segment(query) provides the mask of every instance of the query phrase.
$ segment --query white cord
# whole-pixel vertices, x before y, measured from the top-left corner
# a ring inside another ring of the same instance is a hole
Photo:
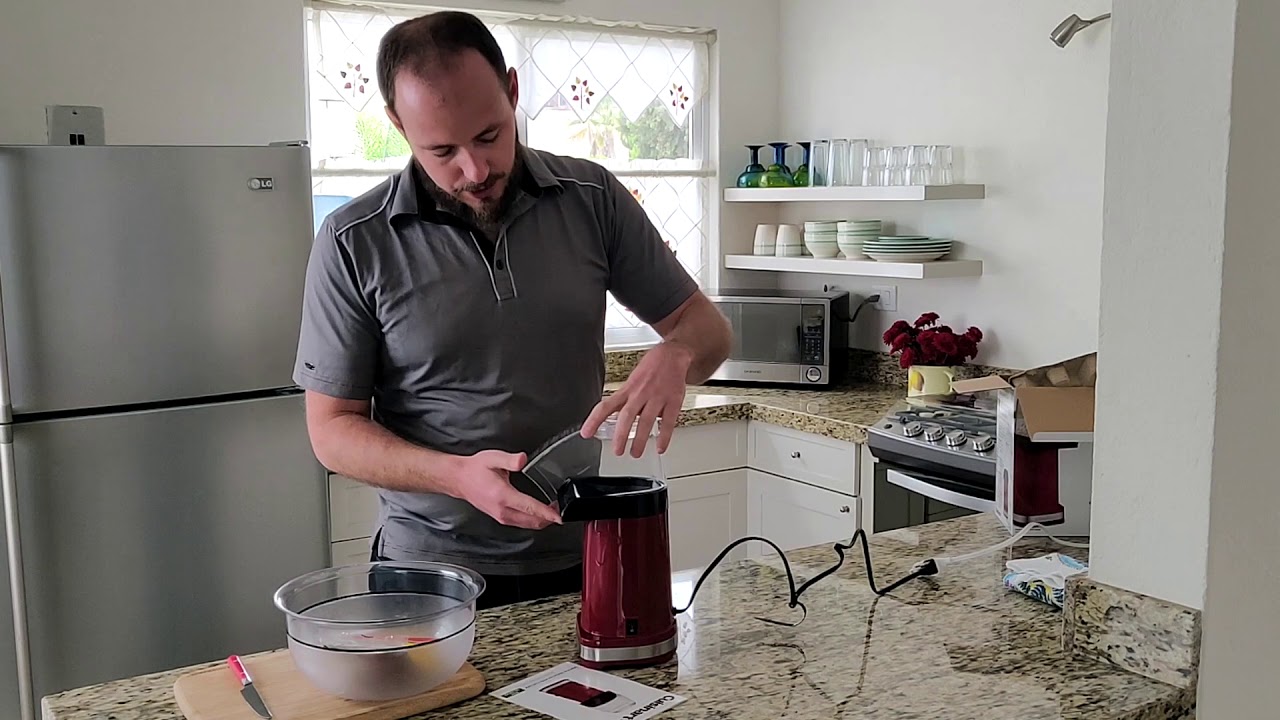
[[[1037,528],[1047,530],[1045,526],[1037,522],[1028,523],[1021,531],[1006,540],[996,545],[972,552],[954,556],[932,559],[940,571],[950,565],[986,556],[1000,551],[1013,545]],[[1046,533],[1045,537],[1061,545],[1069,547],[1088,549],[1089,545],[1085,543],[1078,543],[1055,537]]]

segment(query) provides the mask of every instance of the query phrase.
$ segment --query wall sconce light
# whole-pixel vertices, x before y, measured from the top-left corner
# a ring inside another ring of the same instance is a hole
[[[1078,32],[1100,21],[1111,17],[1111,13],[1107,13],[1088,20],[1083,20],[1077,14],[1072,14],[1058,25],[1051,33],[1050,38],[1059,48],[1064,48]]]

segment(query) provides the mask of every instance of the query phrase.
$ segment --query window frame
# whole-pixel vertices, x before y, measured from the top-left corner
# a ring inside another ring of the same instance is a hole
[[[689,154],[694,168],[662,170],[655,169],[635,170],[609,169],[624,184],[628,178],[695,178],[701,187],[700,218],[704,238],[700,246],[699,265],[702,269],[699,285],[704,288],[711,270],[713,211],[716,200],[712,179],[717,175],[712,153],[711,106],[718,94],[713,72],[708,71],[706,92],[700,96],[689,112],[690,134]],[[363,10],[385,13],[394,17],[439,9],[434,7],[372,2],[351,3],[307,0],[304,19],[307,42],[312,42],[313,28],[310,13],[328,10],[357,13]],[[681,36],[677,30],[664,32],[624,23],[603,23],[581,18],[538,18],[534,23],[587,30],[603,34],[636,35]],[[604,342],[606,350],[629,350],[650,347],[661,341],[660,335],[648,324],[632,327],[606,328]],[[386,178],[398,171],[380,167],[350,167],[336,168],[316,167],[312,165],[311,172],[312,182],[329,178]],[[710,63],[715,36],[712,31],[689,29],[700,36],[693,42],[705,42]],[[521,138],[527,138],[529,118],[522,109],[516,108],[516,125]],[[307,115],[308,133],[312,127],[310,87],[314,70],[310,63],[311,55],[308,51]],[[489,24],[497,16],[507,21],[520,22],[526,18],[495,12],[482,12],[481,17]],[[519,68],[526,59],[522,57],[505,59],[509,67]],[[618,301],[610,296],[608,303],[624,308]]]

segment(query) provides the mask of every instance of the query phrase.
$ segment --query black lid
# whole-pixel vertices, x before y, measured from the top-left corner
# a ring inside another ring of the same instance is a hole
[[[576,522],[603,519],[627,519],[647,517],[667,512],[668,501],[666,484],[658,479],[628,476],[583,476],[571,478],[560,487],[558,493],[559,506],[562,519],[567,522]]]

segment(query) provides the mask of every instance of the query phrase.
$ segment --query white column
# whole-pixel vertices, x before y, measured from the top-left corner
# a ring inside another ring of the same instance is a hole
[[[1091,535],[1091,576],[1101,582],[1197,608],[1203,606],[1218,374],[1223,261],[1236,0],[1125,0],[1114,5],[1106,155],[1095,452]]]

